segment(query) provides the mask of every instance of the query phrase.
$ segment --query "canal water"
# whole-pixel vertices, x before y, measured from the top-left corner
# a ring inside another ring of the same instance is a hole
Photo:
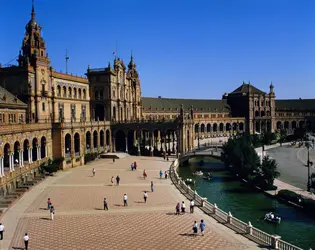
[[[283,240],[307,250],[311,248],[315,249],[315,219],[304,214],[300,210],[277,201],[277,200],[267,196],[256,190],[252,190],[236,179],[226,170],[218,170],[223,163],[216,159],[209,157],[198,158],[191,158],[188,165],[179,166],[179,174],[183,179],[190,178],[196,180],[195,188],[201,197],[207,197],[210,203],[216,203],[219,208],[227,212],[230,211],[233,216],[245,222],[251,222],[253,226],[270,234],[280,235]],[[281,224],[273,224],[263,221],[265,213],[272,211],[282,217]],[[192,175],[194,171],[202,169],[203,173],[209,168],[216,169],[211,171],[213,177],[210,181],[202,179],[201,177]]]

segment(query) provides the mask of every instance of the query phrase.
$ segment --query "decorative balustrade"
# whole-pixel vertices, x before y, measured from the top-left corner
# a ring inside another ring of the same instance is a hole
[[[201,207],[204,212],[219,221],[223,221],[234,226],[236,231],[241,231],[245,233],[255,239],[270,246],[274,249],[285,250],[301,250],[303,249],[293,245],[280,239],[282,237],[275,235],[271,235],[256,228],[252,226],[250,222],[248,224],[232,216],[230,212],[228,213],[218,208],[216,204],[212,204],[202,197],[195,191],[185,184],[185,183],[177,173],[177,169],[179,165],[179,159],[177,159],[170,165],[170,177],[173,183],[186,198],[194,200],[196,205]],[[186,157],[194,154],[190,152],[181,156],[182,157]]]
[[[1,125],[1,127],[0,134],[2,135],[10,133],[27,132],[44,130],[51,129],[51,124],[49,123],[29,123],[25,124],[5,124]]]

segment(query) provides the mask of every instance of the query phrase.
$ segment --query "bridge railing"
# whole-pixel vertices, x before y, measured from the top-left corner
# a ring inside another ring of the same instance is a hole
[[[282,240],[280,236],[276,235],[271,235],[267,233],[252,226],[251,222],[246,223],[232,216],[230,212],[226,212],[218,208],[216,204],[212,204],[208,202],[206,198],[201,197],[196,191],[191,189],[188,185],[186,185],[184,180],[178,175],[177,170],[180,162],[178,158],[170,165],[170,177],[173,183],[177,188],[186,198],[190,200],[194,200],[196,206],[198,206],[201,210],[215,219],[220,222],[226,224],[230,225],[233,230],[239,233],[243,233],[243,235],[272,247],[273,249],[288,250],[303,250],[300,248]],[[188,153],[181,156],[182,157],[186,157],[194,153]]]

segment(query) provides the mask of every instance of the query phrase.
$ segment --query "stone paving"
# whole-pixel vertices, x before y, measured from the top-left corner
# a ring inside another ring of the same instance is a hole
[[[160,179],[158,175],[160,168],[164,171],[168,169],[170,162],[165,162],[159,158],[127,157],[113,163],[109,160],[101,159],[82,167],[75,168],[64,172],[60,172],[54,177],[50,177],[28,192],[8,210],[0,221],[6,226],[5,240],[0,242],[0,249],[12,249],[12,247],[23,247],[23,236],[26,231],[30,235],[29,249],[39,250],[94,249],[184,249],[259,249],[256,244],[239,235],[205,215],[197,208],[194,214],[174,215],[176,203],[185,200],[187,208],[189,203],[172,184],[170,180]],[[193,221],[200,219],[204,219],[207,226],[205,236],[191,237]],[[51,222],[46,206],[46,201],[49,196],[56,209],[55,219]],[[154,181],[155,189],[153,193],[149,192],[147,204],[143,204],[143,190],[150,191],[150,181]],[[110,178],[118,174],[121,178],[121,183],[118,187],[110,185]],[[102,211],[104,197],[108,198],[109,211]],[[138,166],[137,171],[130,171],[130,163],[137,160]],[[123,207],[123,193],[127,193],[129,206]],[[143,181],[142,174],[144,167],[148,173],[148,178]],[[96,176],[92,178],[92,168],[96,168]]]

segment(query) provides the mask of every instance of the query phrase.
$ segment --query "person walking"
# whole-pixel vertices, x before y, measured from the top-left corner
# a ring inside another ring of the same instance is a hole
[[[151,192],[154,192],[154,185],[152,180],[151,183]]]
[[[2,223],[0,223],[0,240],[3,240],[3,234],[5,230],[4,225],[3,227]]]
[[[182,213],[185,213],[185,209],[186,207],[184,201],[182,201],[181,210]]]
[[[26,232],[23,238],[25,246],[25,250],[28,250],[28,247],[29,237],[27,233]]]
[[[103,202],[104,204],[104,210],[108,210],[108,205],[107,200],[105,197]]]
[[[113,187],[114,183],[114,176],[112,176],[111,180],[111,184]]]
[[[96,171],[94,167],[92,171],[92,172],[94,178],[95,174]]]
[[[147,175],[146,170],[143,171],[143,175],[144,181],[146,179]]]
[[[131,165],[131,169],[133,172],[134,168],[134,163],[132,163]]]
[[[120,180],[119,174],[118,176],[117,174],[116,181],[116,185],[119,186]]]
[[[134,164],[134,168],[136,171],[137,167],[137,164],[135,160]]]
[[[53,220],[54,220],[55,209],[54,206],[51,206],[50,211],[50,219]]]
[[[47,203],[47,210],[50,210],[51,204],[51,200],[52,199],[48,198]]]
[[[191,200],[190,203],[190,213],[194,213],[194,200]]]
[[[144,203],[148,202],[147,201],[148,195],[146,191],[144,191],[144,197],[143,195],[144,200]]]
[[[202,236],[204,236],[205,224],[203,220],[201,220],[200,225],[199,225]]]
[[[123,197],[124,205],[124,206],[128,206],[128,197],[125,193]]]
[[[175,206],[176,212],[175,214],[178,215],[180,215],[180,203],[177,203],[176,208]]]
[[[160,179],[162,179],[163,174],[162,170],[160,170],[159,175],[160,175]]]
[[[198,232],[198,225],[196,221],[194,221],[193,229],[193,233],[195,237],[197,236]]]
[[[168,171],[166,170],[164,174],[165,175],[165,179],[169,178],[168,177]]]

